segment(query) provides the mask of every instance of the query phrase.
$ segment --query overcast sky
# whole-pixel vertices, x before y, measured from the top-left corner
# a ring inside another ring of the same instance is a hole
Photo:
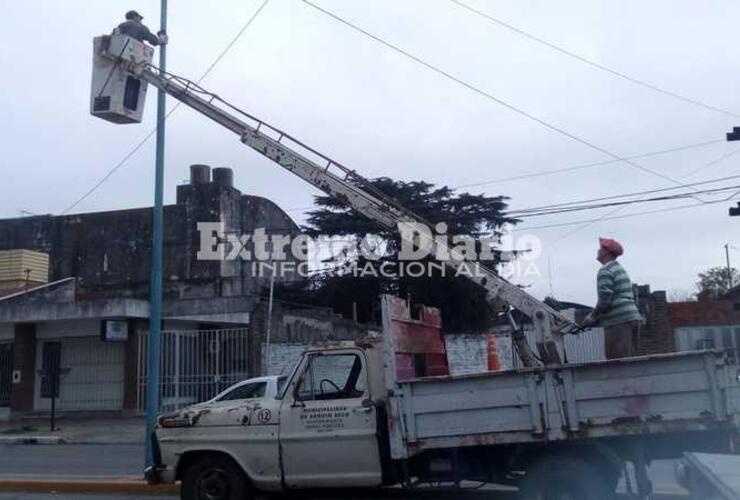
[[[297,0],[270,0],[265,10],[205,81],[203,85],[369,177],[384,176],[458,186],[520,174],[611,159],[606,155],[548,129],[409,60]],[[604,149],[625,157],[722,138],[740,120],[674,99],[610,75],[490,23],[447,0],[315,0],[321,6],[499,98]],[[22,211],[57,214],[69,207],[154,127],[155,93],[150,94],[144,124],[116,126],[88,115],[92,36],[109,32],[131,7],[140,11],[151,28],[159,24],[159,2],[152,0],[32,0],[4,3],[0,53],[3,75],[0,103],[4,118],[0,217],[19,217]],[[660,87],[739,114],[737,27],[740,3],[732,1],[656,0],[571,1],[465,0],[470,5],[562,47]],[[594,259],[598,236],[616,237],[627,249],[622,261],[635,282],[670,291],[693,288],[697,271],[724,264],[724,243],[740,245],[740,218],[728,218],[726,203],[590,224],[539,229],[535,227],[606,216],[608,209],[531,219],[520,224],[514,238],[530,233],[541,239],[544,251],[536,263],[542,275],[518,278],[540,298],[552,291],[562,300],[593,302],[597,263]],[[236,186],[244,192],[272,199],[300,222],[316,191],[241,145],[234,136],[182,106],[168,121],[166,161],[166,202],[174,202],[175,186],[187,179],[189,163],[234,167]],[[168,70],[196,80],[261,4],[263,0],[170,1]],[[470,192],[509,196],[514,209],[671,186],[669,181],[622,162],[534,179],[469,187]],[[88,212],[150,205],[153,195],[154,140],[150,142],[72,212]],[[690,177],[685,175],[740,147],[740,143],[722,143],[634,161],[640,165],[686,183],[738,174],[740,154],[705,168]],[[619,215],[692,203],[685,201],[627,207]]]

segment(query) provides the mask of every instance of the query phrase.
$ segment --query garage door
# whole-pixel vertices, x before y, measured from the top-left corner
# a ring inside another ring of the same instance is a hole
[[[105,342],[96,337],[85,337],[83,338],[66,338],[61,340],[61,352],[60,367],[71,369],[62,379],[60,385],[59,408],[63,410],[121,410],[123,406],[124,364],[124,343]]]

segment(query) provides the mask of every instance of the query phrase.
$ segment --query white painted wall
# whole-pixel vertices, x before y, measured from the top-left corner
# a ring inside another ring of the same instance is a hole
[[[292,343],[271,343],[268,363],[267,345],[263,343],[262,348],[262,366],[267,368],[266,375],[289,375],[303,352],[308,346],[308,344]]]

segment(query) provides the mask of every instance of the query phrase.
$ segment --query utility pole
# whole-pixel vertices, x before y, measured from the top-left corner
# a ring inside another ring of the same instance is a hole
[[[733,127],[733,131],[726,134],[727,141],[740,141],[740,127]],[[738,202],[736,207],[729,207],[729,216],[740,216],[740,202]]]
[[[154,459],[151,435],[154,430],[155,420],[159,410],[160,352],[161,345],[162,293],[163,217],[163,193],[165,149],[165,114],[166,94],[159,89],[157,103],[157,118],[155,166],[155,190],[152,226],[153,230],[152,237],[151,265],[150,276],[150,315],[149,319],[150,331],[148,342],[148,356],[146,414],[145,460],[145,467],[154,466]],[[167,0],[161,0],[160,25],[160,31],[166,34],[167,26]],[[166,44],[161,44],[159,48],[159,67],[161,71],[166,71]]]
[[[732,269],[730,263],[729,253],[729,249],[730,245],[725,243],[724,247],[726,252],[726,261],[728,277],[728,290],[733,288],[734,285],[733,280]]]

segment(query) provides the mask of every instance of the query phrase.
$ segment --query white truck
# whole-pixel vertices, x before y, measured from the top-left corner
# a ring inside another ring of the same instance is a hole
[[[403,381],[397,377],[394,338],[385,327],[382,339],[327,345],[304,353],[278,398],[215,409],[187,410],[161,416],[153,441],[156,463],[145,472],[152,482],[182,481],[182,497],[188,499],[232,499],[248,497],[256,492],[289,492],[297,489],[458,484],[465,480],[519,485],[524,498],[606,499],[612,495],[626,462],[632,463],[639,498],[649,498],[652,489],[646,472],[650,459],[678,457],[685,451],[729,452],[734,449],[740,423],[740,385],[734,353],[707,351],[662,355],[587,364],[563,364],[562,335],[575,332],[576,326],[566,317],[453,248],[445,248],[446,264],[483,287],[491,300],[503,301],[531,318],[536,332],[536,355],[522,332],[514,329],[513,340],[525,369],[460,377],[425,377]],[[233,132],[247,146],[383,226],[401,230],[413,223],[432,225],[386,196],[354,171],[186,79],[161,71],[151,65],[151,53],[139,42],[119,34],[95,39],[92,114],[117,123],[139,121],[147,83],[152,85]],[[446,243],[422,238],[413,243],[427,246],[433,253]],[[384,297],[384,313],[392,309],[393,298]]]
[[[700,351],[579,364],[528,368],[455,377],[443,376],[398,380],[395,362],[397,350],[391,328],[385,327],[382,338],[332,343],[305,351],[278,397],[222,408],[203,409],[193,408],[160,416],[155,438],[157,465],[148,471],[150,481],[170,483],[180,480],[183,499],[224,499],[251,498],[250,494],[326,488],[378,488],[396,484],[410,489],[422,485],[460,485],[464,480],[520,486],[523,498],[607,499],[613,496],[626,462],[634,463],[634,479],[643,498],[651,492],[645,469],[651,459],[678,458],[687,450],[729,454],[737,441],[740,418],[740,373],[730,352]],[[384,323],[389,323],[395,298],[383,297]],[[419,323],[409,316],[400,320],[410,324]]]

